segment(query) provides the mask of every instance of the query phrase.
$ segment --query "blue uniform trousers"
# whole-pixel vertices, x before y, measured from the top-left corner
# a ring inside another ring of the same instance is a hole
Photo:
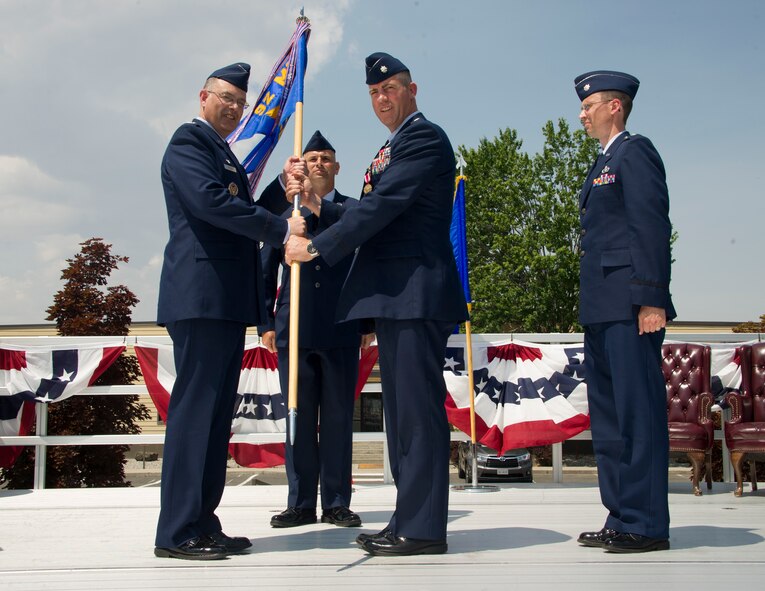
[[[288,483],[288,506],[311,510],[317,506],[317,485],[320,485],[322,509],[350,506],[352,482],[352,449],[354,400],[359,361],[359,347],[326,349],[298,349],[298,405],[294,446],[287,444],[285,460]],[[287,347],[279,347],[279,374],[282,391],[286,399],[288,391],[289,351]],[[287,441],[290,436],[288,420]]]
[[[167,328],[173,342],[176,377],[169,405],[163,457],[161,489],[161,507],[155,543],[160,547],[176,547],[197,536],[221,531],[221,524],[215,512],[224,491],[229,441],[237,387],[241,369],[246,327],[245,323],[206,319],[191,319],[168,323]]]
[[[449,452],[450,432],[445,409],[446,387],[443,377],[444,354],[448,339],[454,328],[455,322],[416,319],[404,320],[377,318],[375,322],[380,364],[386,434],[391,470],[397,489],[395,511],[389,524],[396,535],[423,540],[444,540],[446,535],[449,483]]]
[[[661,368],[661,347],[665,331],[638,335],[637,320],[632,320],[585,325],[584,359],[593,446],[597,463],[599,484],[602,502],[609,512],[604,526],[620,532],[665,539],[669,537],[668,482],[668,461],[669,449],[665,386]]]

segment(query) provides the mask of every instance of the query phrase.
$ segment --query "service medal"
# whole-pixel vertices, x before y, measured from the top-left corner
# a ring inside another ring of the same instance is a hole
[[[233,196],[237,196],[239,192],[239,190],[237,184],[233,182],[231,182],[228,187],[229,193]]]
[[[368,183],[364,185],[363,189],[363,193],[366,194],[372,191],[372,185]]]

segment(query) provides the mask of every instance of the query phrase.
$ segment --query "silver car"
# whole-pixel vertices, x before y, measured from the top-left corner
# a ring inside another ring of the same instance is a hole
[[[504,454],[498,455],[496,451],[478,442],[476,446],[478,480],[485,479],[514,481],[519,482],[533,482],[531,454],[528,449],[523,448],[507,450]],[[461,441],[458,446],[458,455],[457,464],[459,477],[469,482],[472,478],[472,445],[470,441]]]

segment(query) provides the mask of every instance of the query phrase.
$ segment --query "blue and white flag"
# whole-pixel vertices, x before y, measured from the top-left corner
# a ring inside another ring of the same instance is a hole
[[[303,102],[304,77],[307,65],[307,44],[310,33],[310,25],[307,19],[298,18],[297,28],[284,52],[273,68],[252,110],[245,115],[237,128],[227,139],[230,144],[260,136],[260,139],[245,157],[241,159],[243,167],[248,174],[251,194],[255,196],[255,191],[267,162],[298,102]]]

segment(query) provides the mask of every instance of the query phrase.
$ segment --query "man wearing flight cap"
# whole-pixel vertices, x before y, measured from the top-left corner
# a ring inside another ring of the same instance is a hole
[[[170,233],[165,252],[160,284],[157,322],[166,327],[172,339],[176,374],[169,405],[163,455],[160,514],[156,534],[155,556],[199,560],[219,559],[246,549],[252,543],[245,537],[232,538],[226,535],[215,512],[224,491],[228,445],[236,391],[240,374],[246,326],[262,323],[265,317],[262,279],[258,249],[259,241],[281,246],[290,234],[304,234],[305,220],[301,217],[285,220],[252,203],[247,176],[225,140],[239,123],[245,104],[250,65],[237,63],[212,72],[199,94],[199,116],[178,128],[166,149],[161,169]]]
[[[443,372],[445,345],[456,324],[466,319],[466,306],[449,237],[455,174],[454,152],[444,130],[427,120],[416,107],[417,88],[406,65],[386,53],[375,53],[366,58],[366,79],[374,113],[391,133],[364,175],[359,206],[341,211],[334,205],[322,204],[320,215],[331,226],[311,240],[291,237],[286,246],[286,260],[307,261],[319,256],[333,266],[359,247],[338,303],[338,320],[373,320],[378,345],[388,450],[392,474],[397,487],[396,508],[387,526],[379,534],[361,534],[356,541],[368,552],[375,555],[441,554],[447,551],[446,535],[449,477],[449,429],[444,406],[446,394]],[[300,178],[291,177],[286,192],[306,191],[306,204],[316,208],[316,201]]]
[[[661,350],[666,322],[676,316],[670,294],[670,238],[669,201],[664,164],[650,140],[640,135],[631,135],[624,129],[640,82],[635,77],[621,72],[593,71],[575,78],[575,88],[581,102],[580,118],[588,135],[600,141],[602,150],[587,177],[580,196],[581,246],[580,258],[580,321],[584,328],[585,371],[593,445],[596,458],[601,499],[609,512],[602,530],[582,533],[578,540],[581,545],[602,548],[610,552],[640,552],[669,549],[668,468],[669,449],[665,386],[661,366]]]
[[[344,527],[361,526],[361,518],[350,509],[352,481],[353,414],[359,359],[360,334],[358,321],[335,324],[336,304],[353,258],[351,253],[331,267],[319,257],[300,267],[300,317],[298,339],[298,409],[294,445],[287,445],[285,461],[288,480],[287,508],[270,519],[271,526],[277,528],[294,527],[317,522],[317,484],[321,492],[322,522]],[[291,272],[283,262],[284,248],[266,245],[261,251],[266,293],[266,321],[259,328],[264,345],[271,351],[278,353],[279,375],[282,392],[286,395],[289,385],[289,341],[291,282]],[[335,178],[340,168],[335,149],[320,131],[316,131],[306,144],[303,157],[314,192],[324,202],[351,208],[358,203],[335,190]],[[285,216],[291,216],[292,207],[285,195],[283,175],[279,175],[265,190],[257,202],[270,211]],[[302,208],[310,238],[319,235],[324,229],[324,219]],[[292,157],[284,164],[287,171],[300,159]],[[281,285],[276,284],[281,265]]]

